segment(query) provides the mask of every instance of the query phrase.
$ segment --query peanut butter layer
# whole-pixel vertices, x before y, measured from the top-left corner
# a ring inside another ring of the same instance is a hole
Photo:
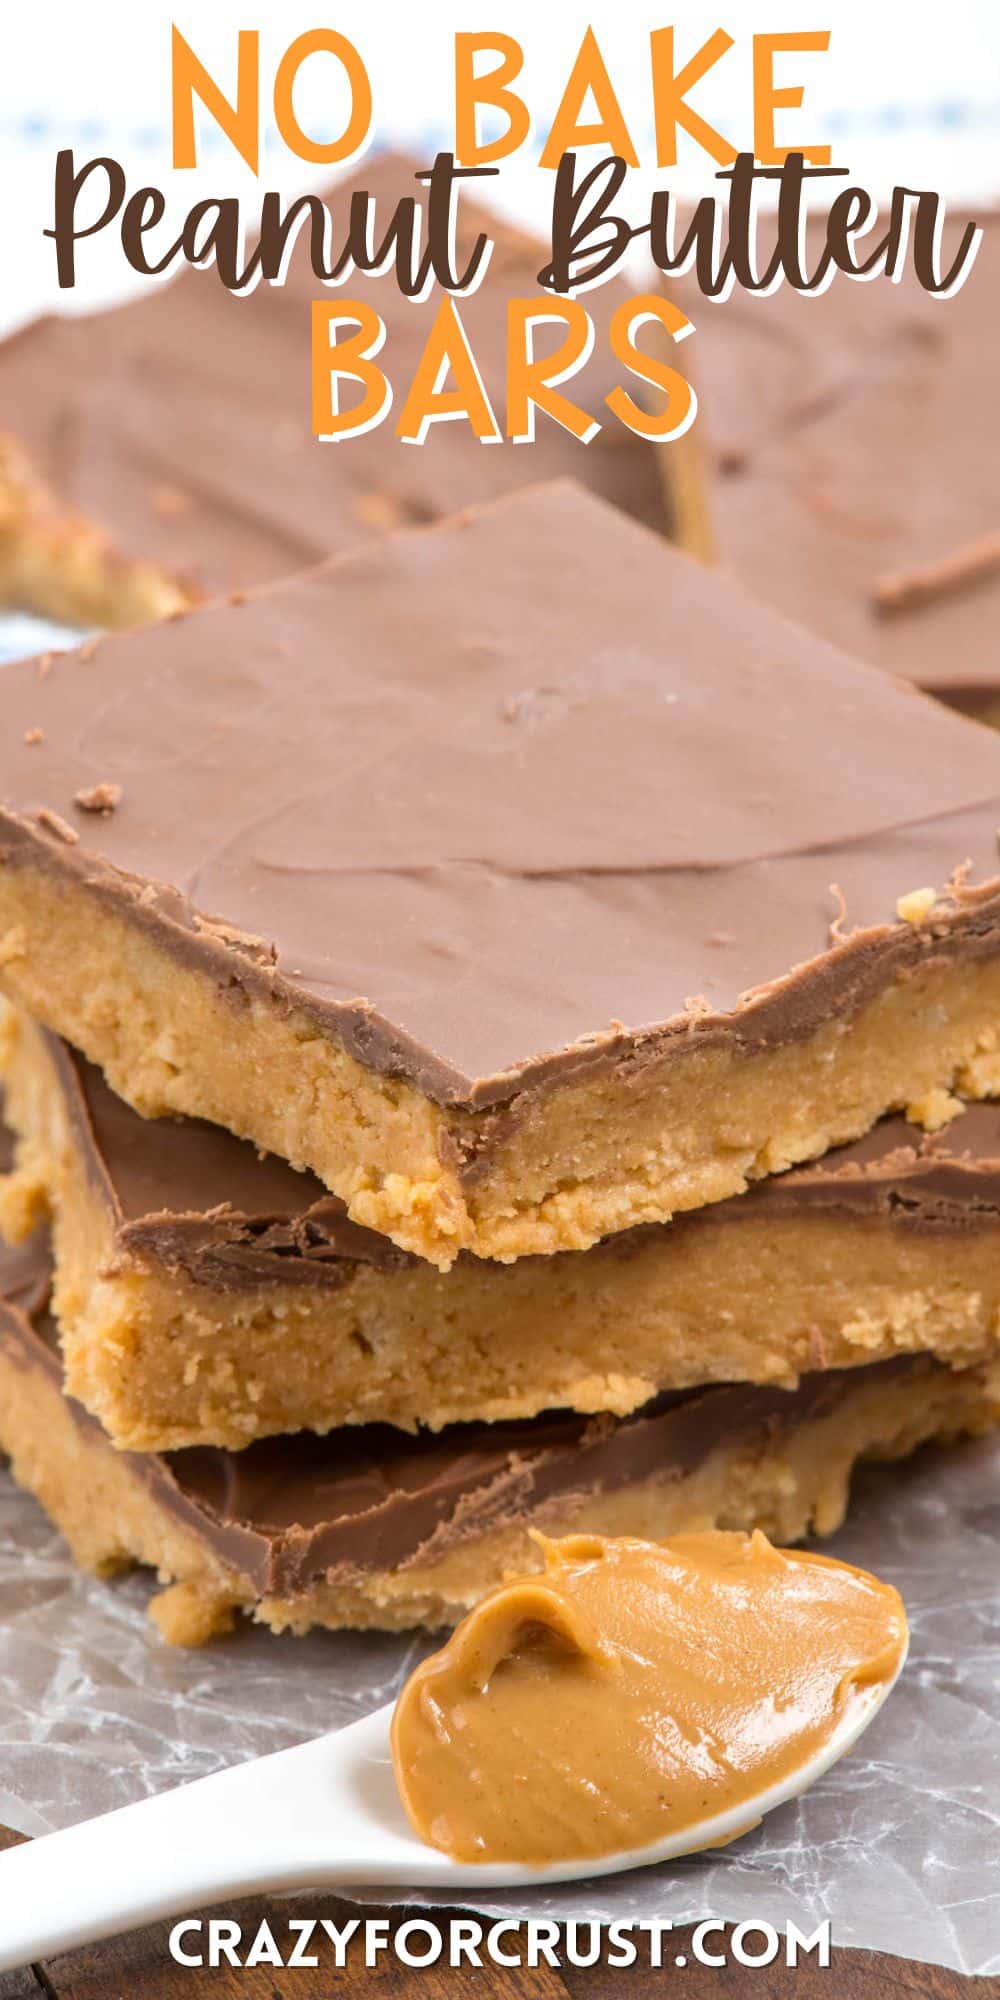
[[[144,1121],[110,1091],[98,1070],[22,1015],[7,1020],[6,1113],[19,1135],[17,1171],[0,1183],[0,1223],[22,1239],[42,1215],[54,1221],[54,1301],[69,1388],[121,1446],[155,1451],[203,1443],[239,1448],[258,1435],[378,1421],[406,1428],[525,1417],[556,1407],[627,1415],[664,1390],[740,1380],[791,1387],[808,1370],[851,1367],[905,1352],[930,1351],[954,1367],[969,1366],[1000,1338],[1000,1107],[972,1106],[932,1137],[901,1119],[884,1120],[866,1139],[670,1224],[640,1226],[585,1253],[527,1258],[507,1269],[463,1253],[447,1275],[354,1224],[319,1182],[198,1121]]]
[[[549,1864],[649,1849],[665,1841],[690,1842],[683,1852],[719,1843],[719,1816],[740,1814],[730,1840],[754,1823],[766,1794],[778,1786],[803,1785],[843,1729],[860,1726],[900,1670],[907,1644],[906,1614],[897,1591],[866,1572],[815,1554],[775,1549],[764,1536],[707,1531],[657,1545],[635,1539],[582,1536],[542,1543],[543,1576],[513,1579],[474,1608],[441,1650],[419,1664],[399,1696],[392,1719],[392,1762],[405,1809],[419,1837],[461,1861]]]
[[[690,345],[699,401],[696,437],[707,473],[709,518],[718,561],[769,603],[855,655],[952,699],[1000,695],[1000,659],[995,638],[1000,607],[1000,518],[996,482],[995,327],[1000,301],[1000,215],[995,210],[976,216],[985,233],[970,276],[954,298],[933,299],[906,272],[900,282],[836,280],[820,297],[800,296],[785,286],[763,298],[735,291],[722,303],[687,292],[683,302],[697,329]]]
[[[627,1420],[554,1416],[523,1424],[457,1427],[413,1441],[384,1428],[258,1441],[237,1455],[204,1447],[163,1455],[115,1452],[100,1425],[64,1393],[55,1327],[46,1310],[50,1268],[43,1240],[38,1236],[19,1250],[0,1253],[5,1304],[0,1315],[0,1440],[19,1482],[38,1496],[84,1565],[107,1573],[134,1561],[151,1565],[171,1586],[153,1609],[166,1636],[188,1644],[209,1637],[242,1609],[278,1629],[304,1630],[314,1624],[388,1627],[449,1624],[505,1576],[539,1566],[530,1532],[632,1534],[654,1540],[704,1526],[761,1527],[779,1542],[833,1529],[842,1519],[851,1469],[859,1456],[898,1456],[926,1438],[988,1427],[1000,1408],[997,1362],[955,1372],[928,1357],[902,1357],[864,1369],[808,1376],[794,1392],[736,1385],[665,1396]]]
[[[212,270],[192,271],[123,307],[93,315],[43,318],[0,345],[0,597],[76,624],[126,626],[157,618],[194,601],[281,576],[400,524],[427,521],[538,479],[569,473],[646,523],[697,548],[702,530],[690,442],[658,447],[638,439],[609,415],[603,399],[623,373],[607,345],[610,316],[629,288],[612,282],[586,298],[597,329],[593,356],[574,383],[573,394],[604,426],[589,447],[542,414],[532,446],[481,446],[466,423],[435,424],[419,450],[400,445],[390,420],[347,446],[321,443],[310,432],[311,301],[325,294],[310,270],[308,228],[296,241],[283,288],[262,283],[246,297],[232,297]],[[459,197],[459,253],[464,262],[481,230],[497,245],[481,285],[458,305],[487,391],[504,421],[508,299],[536,296],[546,246],[483,209],[465,185]],[[364,297],[386,322],[385,363],[401,397],[414,373],[442,294],[435,286],[423,303],[405,299],[391,273],[353,280],[329,297]],[[342,244],[353,192],[365,189],[376,198],[376,239],[388,232],[390,212],[402,197],[427,198],[415,175],[427,162],[391,154],[365,161],[326,193]]]
[[[257,596],[61,656],[49,671],[22,661],[0,671],[0,967],[7,993],[84,1051],[142,1113],[201,1115],[316,1173],[359,1221],[445,1268],[463,1248],[499,1260],[569,1248],[742,1191],[748,1182],[858,1136],[882,1115],[955,1087],[975,1098],[1000,1086],[999,746],[992,735],[843,658],[571,484],[555,483],[431,529],[403,533]]]

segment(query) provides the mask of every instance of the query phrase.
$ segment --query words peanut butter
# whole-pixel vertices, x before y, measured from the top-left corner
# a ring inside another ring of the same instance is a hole
[[[746,1805],[750,1825],[760,1795],[805,1767],[823,1750],[849,1710],[893,1678],[905,1652],[907,1626],[899,1594],[872,1576],[831,1558],[773,1548],[764,1535],[706,1531],[661,1544],[586,1536],[543,1542],[545,1574],[516,1580],[492,1593],[463,1621],[444,1648],[419,1666],[402,1691],[392,1723],[393,1759],[402,1800],[417,1834],[456,1859],[544,1864],[632,1850],[699,1827],[719,1814]]]

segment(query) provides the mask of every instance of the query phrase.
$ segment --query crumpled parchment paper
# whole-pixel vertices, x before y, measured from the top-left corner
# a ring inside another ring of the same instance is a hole
[[[910,1659],[903,1680],[858,1747],[801,1800],[782,1809],[729,1849],[594,1884],[510,1897],[491,1892],[481,1907],[508,1913],[632,1920],[759,1919],[810,1926],[830,1917],[834,1944],[875,1948],[973,1973],[1000,1972],[1000,1440],[985,1440],[861,1474],[849,1523],[824,1549],[879,1572],[901,1589],[913,1627]],[[144,1614],[152,1585],[139,1574],[104,1583],[80,1576],[40,1509],[0,1470],[0,1821],[36,1835],[343,1724],[390,1699],[427,1643],[384,1636],[316,1633],[300,1641],[248,1627],[236,1638],[190,1654],[166,1647]]]

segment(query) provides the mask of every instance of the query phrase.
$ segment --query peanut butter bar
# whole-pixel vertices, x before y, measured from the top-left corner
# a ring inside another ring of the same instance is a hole
[[[529,1417],[555,1407],[627,1415],[665,1390],[744,1380],[793,1388],[808,1371],[864,1365],[903,1352],[929,1351],[958,1369],[982,1359],[1000,1337],[1000,1106],[972,1106],[934,1137],[891,1117],[861,1141],[669,1224],[644,1225],[579,1254],[524,1258],[508,1269],[463,1253],[447,1275],[352,1223],[320,1183],[204,1122],[141,1120],[82,1057],[22,1016],[8,1023],[6,1115],[19,1135],[18,1170],[0,1185],[0,1221],[23,1240],[42,1215],[53,1217],[54,1291],[68,1390],[98,1417],[115,1443],[144,1451],[211,1443],[238,1449],[257,1436],[378,1421],[404,1428]]]
[[[691,437],[660,447],[638,439],[608,414],[603,398],[623,375],[607,343],[610,317],[629,289],[617,281],[586,295],[596,330],[594,352],[571,391],[603,426],[588,447],[542,414],[532,446],[480,445],[467,423],[434,424],[423,447],[406,449],[395,436],[392,420],[345,446],[318,442],[310,426],[311,301],[325,293],[310,269],[307,230],[297,239],[282,288],[262,283],[246,297],[229,294],[213,269],[192,270],[123,307],[87,317],[44,317],[0,345],[0,600],[74,624],[116,627],[147,622],[204,598],[277,578],[400,524],[427,521],[541,478],[570,474],[628,512],[693,548],[701,547],[703,524]],[[487,232],[496,246],[483,281],[458,306],[488,394],[504,421],[509,298],[536,296],[547,247],[482,208],[464,184],[458,203],[458,248]],[[404,298],[392,273],[350,280],[330,297],[364,297],[388,327],[383,358],[400,400],[414,373],[442,294],[435,288],[423,303]],[[393,154],[360,163],[347,179],[326,189],[343,242],[352,193],[363,188],[375,197],[377,241],[387,232],[392,208],[402,197],[427,198],[415,175],[430,162]]]
[[[0,668],[0,978],[8,994],[103,1067],[111,1087],[146,1115],[200,1115],[315,1173],[359,1222],[446,1269],[462,1249],[500,1260],[564,1250],[740,1192],[748,1183],[859,1136],[886,1112],[1000,1088],[1000,745],[992,734],[834,652],[571,483],[556,482],[426,530],[405,532],[255,596],[59,656]]]
[[[838,276],[820,297],[802,297],[784,286],[767,297],[750,297],[735,289],[726,302],[707,301],[685,286],[682,300],[697,329],[690,346],[700,405],[695,433],[707,472],[708,512],[719,561],[769,603],[870,663],[911,679],[985,720],[1000,717],[1000,511],[996,481],[995,330],[1000,301],[1000,215],[994,211],[975,216],[985,233],[970,275],[954,298],[936,299],[923,292],[908,269],[898,284],[882,278],[859,284]],[[968,215],[948,224],[956,238]]]
[[[167,1639],[199,1644],[246,1611],[278,1630],[303,1631],[312,1625],[402,1628],[448,1625],[505,1575],[539,1566],[529,1531],[635,1534],[654,1539],[702,1526],[761,1527],[779,1543],[839,1525],[852,1469],[859,1457],[896,1457],[928,1438],[987,1428],[1000,1411],[1000,1365],[994,1361],[956,1372],[929,1357],[902,1357],[863,1369],[809,1374],[796,1390],[721,1386],[665,1396],[626,1420],[558,1416],[518,1425],[462,1426],[414,1441],[381,1427],[258,1441],[236,1455],[207,1447],[160,1455],[114,1451],[96,1420],[63,1392],[56,1331],[47,1310],[49,1263],[42,1238],[0,1255],[0,1440],[19,1482],[36,1494],[84,1566],[107,1574],[133,1562],[148,1564],[168,1586],[151,1608]]]

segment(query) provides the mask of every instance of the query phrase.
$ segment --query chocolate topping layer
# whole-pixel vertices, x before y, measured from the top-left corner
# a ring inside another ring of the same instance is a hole
[[[595,352],[571,392],[604,426],[589,447],[543,415],[532,446],[481,445],[465,423],[434,424],[422,448],[403,447],[394,434],[393,420],[346,445],[322,444],[310,426],[311,299],[363,298],[377,309],[388,327],[383,359],[400,404],[415,370],[442,294],[435,288],[421,304],[403,298],[393,275],[351,278],[329,293],[310,271],[307,231],[297,241],[283,288],[262,284],[244,298],[228,294],[213,270],[190,271],[123,307],[91,316],[42,318],[0,345],[0,427],[22,443],[62,504],[109,530],[122,552],[159,563],[197,597],[277,578],[397,525],[427,521],[541,478],[570,474],[664,533],[670,518],[661,450],[635,438],[606,411],[604,397],[623,375],[606,342],[610,315],[630,288],[614,282],[586,296],[596,327]],[[487,232],[497,244],[483,282],[458,308],[502,427],[506,400],[507,299],[540,295],[536,275],[546,261],[546,245],[513,229],[469,197],[468,182],[459,196],[459,241]],[[426,198],[414,174],[430,162],[391,154],[367,160],[325,191],[343,242],[352,191],[367,189],[376,199],[376,239],[400,197]],[[542,330],[537,351],[559,343]]]
[[[342,1203],[312,1177],[203,1120],[144,1120],[110,1090],[101,1072],[56,1036],[44,1034],[87,1176],[106,1204],[118,1243],[220,1288],[265,1283],[339,1283],[358,1261],[398,1269],[416,1261],[379,1235],[349,1221]],[[614,1241],[620,1255],[650,1232],[718,1226],[766,1211],[793,1212],[813,1207],[887,1216],[906,1225],[957,1228],[1000,1224],[1000,1104],[971,1105],[942,1131],[930,1135],[900,1117],[887,1118],[860,1141],[835,1149],[813,1164],[756,1182],[745,1194],[675,1219],[673,1223],[641,1226]]]
[[[926,955],[998,950],[1000,745],[992,733],[853,663],[571,484],[559,481],[428,530],[400,534],[261,594],[59,657],[46,676],[24,661],[0,671],[0,864],[37,863],[91,887],[228,991],[295,1003],[369,1067],[410,1078],[439,1103],[482,1107],[504,1102],[528,1083],[643,1052],[661,1036],[730,1035],[746,1048],[808,1034],[832,1013],[846,1014]],[[956,880],[927,923],[897,921],[899,897]],[[121,804],[105,818],[79,812],[76,795],[99,782],[121,786]]]
[[[720,562],[768,602],[867,661],[940,691],[1000,688],[1000,569],[985,558],[1000,531],[995,406],[996,319],[1000,304],[1000,214],[977,216],[986,232],[970,276],[956,296],[942,301],[923,292],[908,269],[900,282],[836,280],[820,297],[801,297],[785,287],[763,298],[736,291],[723,303],[686,292],[683,302],[697,329],[690,348],[699,398],[698,439],[714,472],[710,506]]]
[[[461,1425],[414,1440],[386,1427],[372,1426],[319,1438],[304,1434],[255,1442],[237,1454],[204,1446],[162,1455],[129,1453],[128,1464],[164,1508],[251,1581],[258,1595],[291,1595],[329,1571],[397,1567],[439,1555],[447,1546],[517,1520],[562,1496],[613,1489],[654,1477],[671,1478],[695,1467],[718,1445],[770,1435],[831,1410],[857,1386],[857,1371],[829,1371],[806,1376],[794,1392],[741,1386],[666,1394],[627,1420],[556,1415],[518,1423]],[[37,1237],[28,1251],[0,1250],[0,1342],[19,1365],[59,1374],[58,1339],[43,1309],[50,1267],[44,1239]],[[907,1355],[865,1370],[867,1379],[927,1371],[940,1364]],[[74,1421],[103,1440],[100,1425],[73,1402]]]
[[[972,1227],[983,1221],[1000,1221],[1000,1105],[985,1103],[969,1106],[942,1130],[928,1134],[901,1117],[886,1118],[859,1141],[831,1151],[817,1161],[753,1185],[746,1196],[758,1206],[799,1209],[818,1206],[889,1214],[898,1220],[926,1227]]]
[[[55,1340],[55,1330],[47,1316],[51,1274],[50,1259],[41,1240],[36,1237],[16,1248],[0,1240],[0,1314],[5,1305],[19,1316],[44,1325],[46,1339],[52,1344]],[[14,1143],[8,1128],[0,1122],[0,1175],[7,1173],[14,1162]]]
[[[416,1261],[384,1237],[349,1220],[344,1204],[311,1175],[207,1122],[190,1119],[145,1120],[109,1088],[101,1071],[56,1036],[43,1031],[87,1176],[107,1206],[115,1234],[124,1249],[152,1255],[169,1267],[182,1266],[212,1284],[338,1282],[358,1261],[397,1269]]]

